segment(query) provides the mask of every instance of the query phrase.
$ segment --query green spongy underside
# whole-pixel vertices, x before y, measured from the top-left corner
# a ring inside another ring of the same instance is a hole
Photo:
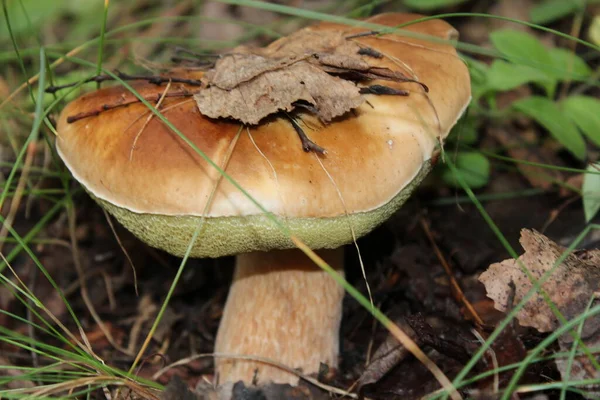
[[[195,231],[200,226],[200,233],[192,248],[190,256],[200,258],[209,257],[213,258],[255,251],[268,251],[274,249],[286,249],[295,247],[286,232],[275,224],[269,217],[263,214],[244,216],[211,217],[191,216],[177,216],[143,213],[136,213],[90,195],[123,225],[141,240],[153,247],[161,249],[176,256],[182,257],[186,252]],[[413,181],[388,202],[378,208],[355,214],[324,218],[289,218],[277,217],[290,231],[312,249],[336,248],[353,241],[352,228],[357,239],[367,234],[390,217],[406,200],[431,169],[431,163],[427,160]]]

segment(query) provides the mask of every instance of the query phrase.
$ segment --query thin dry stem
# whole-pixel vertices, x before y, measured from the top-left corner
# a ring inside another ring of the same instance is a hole
[[[327,169],[326,169],[318,155],[314,154],[314,156],[333,185],[335,189],[342,204],[351,233],[353,242],[356,249],[361,269],[362,274],[367,290],[370,303],[374,309],[374,304],[373,300],[370,286],[367,279],[366,274],[364,263],[361,254],[360,249],[358,245],[354,227],[352,222],[352,218],[349,214],[347,208],[344,198],[338,186],[333,178]]]
[[[82,388],[94,385],[100,385],[100,384],[126,387],[141,395],[146,399],[159,400],[158,396],[143,386],[132,380],[127,380],[115,377],[104,375],[73,379],[63,382],[57,383],[34,388],[36,390],[26,390],[25,393],[31,393],[32,397],[38,397],[42,398],[46,396],[58,395],[59,394],[66,391],[72,391],[78,388]]]
[[[455,277],[453,273],[450,265],[442,253],[435,240],[427,222],[422,216],[420,222],[423,229],[431,244],[438,259],[442,265],[447,275],[455,294],[460,302],[464,305],[475,322],[481,327],[485,324],[471,303],[466,297]]]
[[[111,230],[119,246],[123,252],[132,270],[134,283],[134,288],[136,296],[139,296],[137,276],[136,269],[130,256],[117,233],[113,223],[106,209],[102,208],[104,215]]]
[[[42,303],[38,301],[36,297],[20,278],[16,272],[8,261],[0,251],[0,257],[7,267],[11,272],[17,281],[21,286],[23,290],[27,292],[27,295],[34,299],[36,303],[61,330],[70,338],[72,342],[83,350],[88,352],[100,361],[103,361],[93,352],[92,348],[85,345],[78,340],[69,329],[67,329],[57,317]],[[84,332],[81,332],[83,337]]]
[[[499,371],[498,373],[499,365],[495,352],[491,347],[487,350],[492,360],[492,364],[494,368],[494,376],[493,387],[494,393],[498,393],[500,384],[499,379]],[[476,338],[482,346],[485,345],[485,340],[479,332],[475,329],[471,329],[471,331]]]
[[[0,103],[0,112],[4,107],[4,106],[10,102],[23,90],[29,86],[37,82],[39,78],[39,72],[22,84]],[[49,67],[51,69],[55,68],[61,64],[69,58],[75,55],[87,47],[85,44],[77,47],[70,51],[64,56],[52,63]]]
[[[144,295],[140,301],[138,308],[139,315],[135,320],[130,331],[130,339],[127,348],[128,352],[133,354],[137,345],[137,340],[141,331],[143,324],[152,317],[153,314],[157,311],[157,307],[153,304],[149,295]]]
[[[145,122],[142,126],[139,131],[136,135],[134,139],[130,149],[129,160],[131,162],[133,158],[133,153],[136,148],[136,145],[140,137],[150,122],[155,116],[155,113],[150,113]],[[158,111],[161,105],[165,98],[173,82],[169,81],[164,90],[155,107]]]

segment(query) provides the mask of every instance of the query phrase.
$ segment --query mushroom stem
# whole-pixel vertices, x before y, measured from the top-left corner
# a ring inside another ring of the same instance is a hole
[[[242,254],[237,257],[235,272],[216,340],[215,352],[223,354],[248,355],[271,359],[290,368],[300,368],[305,375],[319,372],[320,362],[332,367],[337,367],[339,348],[339,330],[342,312],[343,289],[324,271],[317,266],[299,249]],[[255,383],[261,385],[268,382],[298,384],[298,377],[279,368],[253,360],[237,360],[224,357],[215,359],[219,383],[243,381],[247,384]],[[339,273],[343,274],[343,248],[333,250],[321,250],[317,253]]]

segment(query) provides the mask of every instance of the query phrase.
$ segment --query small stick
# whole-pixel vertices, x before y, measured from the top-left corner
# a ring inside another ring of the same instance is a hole
[[[144,80],[152,84],[159,85],[169,82],[188,84],[194,86],[201,86],[202,84],[200,80],[173,77],[155,76],[150,76],[130,75],[117,71],[118,78],[125,80]],[[99,83],[102,82],[116,80],[112,76],[106,75],[98,75],[85,80],[83,83],[95,82]],[[48,93],[55,93],[60,90],[75,86],[81,82],[73,82],[68,84],[57,86],[51,86],[44,90]]]
[[[409,91],[405,90],[401,90],[382,85],[370,85],[372,86],[361,87],[359,91],[360,94],[386,95],[390,95],[407,96],[409,95]]]
[[[291,124],[295,130],[299,137],[301,141],[303,150],[307,152],[313,151],[322,155],[328,154],[326,150],[315,143],[310,139],[299,125],[295,120],[295,119],[290,116],[286,114]]]
[[[120,102],[109,104],[104,104],[95,109],[88,111],[83,112],[67,117],[67,123],[72,123],[77,121],[83,119],[101,114],[103,112],[117,108],[126,106],[141,102],[136,98],[130,101]],[[164,97],[185,97],[192,96],[194,93],[187,91],[178,91],[164,94]],[[163,97],[163,93],[158,93],[157,95],[144,97],[144,99],[149,101],[156,102],[160,101],[161,97]]]
[[[358,50],[358,54],[367,56],[379,59],[383,58],[383,54],[370,47],[363,47]]]
[[[312,104],[299,101],[297,101],[291,104],[295,107],[293,108],[302,108],[313,114],[318,115],[318,109],[313,105]]]

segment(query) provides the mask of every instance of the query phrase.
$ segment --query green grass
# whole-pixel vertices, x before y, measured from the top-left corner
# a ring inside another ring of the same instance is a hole
[[[47,83],[59,81],[65,64],[67,77],[76,72],[89,77],[102,72],[120,80],[106,65],[112,51],[127,43],[183,43],[210,51],[261,36],[274,38],[285,24],[300,20],[306,23],[317,20],[357,24],[350,17],[366,16],[377,4],[389,2],[354,1],[344,15],[334,15],[336,4],[319,12],[248,0],[222,1],[227,3],[273,11],[286,16],[273,25],[261,26],[239,23],[246,31],[233,42],[207,42],[195,37],[137,37],[141,28],[175,22],[188,26],[210,20],[202,17],[175,17],[143,15],[134,22],[108,29],[107,23],[114,7],[121,12],[126,6],[105,2],[100,17],[89,17],[90,25],[87,29],[77,28],[78,35],[89,40],[72,37],[62,43],[45,43],[44,39],[31,39],[22,32],[35,32],[34,38],[40,37],[41,28],[60,20],[46,20],[28,17],[23,1],[2,2],[7,37],[0,36],[0,40],[12,46],[12,50],[0,50],[0,61],[15,66],[20,84],[37,75],[36,81],[26,85],[28,96],[18,95],[0,106],[0,117],[18,119],[17,127],[7,131],[18,145],[10,163],[3,162],[0,166],[10,170],[0,195],[0,207],[19,196],[48,201],[54,204],[27,233],[20,235],[6,223],[6,216],[0,216],[0,221],[9,234],[0,243],[17,243],[0,261],[0,281],[24,306],[36,321],[0,309],[0,313],[27,325],[45,340],[41,340],[0,327],[0,342],[34,354],[50,364],[39,367],[10,366],[22,373],[17,379],[40,383],[33,389],[0,390],[2,398],[25,398],[37,392],[41,398],[82,398],[99,388],[127,387],[153,397],[162,386],[135,376],[143,351],[138,356],[127,371],[112,367],[110,361],[99,358],[78,335],[84,332],[78,317],[59,287],[35,254],[31,244],[40,242],[38,236],[59,214],[67,213],[72,220],[81,190],[73,189],[72,180],[54,153],[50,168],[25,165],[27,150],[32,143],[42,143],[52,148],[53,130],[50,117],[58,112],[66,99],[78,93],[79,86],[50,99],[44,92]],[[549,359],[544,353],[563,333],[570,333],[575,339],[572,349],[566,356],[570,366],[575,356],[586,355],[600,369],[590,349],[585,348],[580,338],[582,322],[600,312],[600,306],[588,307],[585,313],[570,321],[564,321],[562,327],[549,335],[519,363],[474,376],[470,375],[473,368],[533,294],[534,290],[511,310],[452,383],[458,390],[496,372],[511,370],[515,373],[506,387],[501,388],[502,399],[509,399],[513,392],[559,389],[563,399],[568,391],[574,391],[591,382],[573,380],[520,386],[519,381],[529,364]],[[61,297],[69,313],[69,324],[61,323],[25,284],[12,276],[10,265],[18,256],[23,256],[32,261]],[[516,258],[518,254],[488,214],[481,202],[486,197],[475,194],[466,180],[464,171],[456,168],[451,153],[444,156],[448,170],[466,195],[462,199],[472,202],[510,256]],[[180,132],[157,110],[137,94],[127,83],[120,82],[130,90],[157,116],[225,178],[266,214],[277,228],[290,235],[285,225],[266,209]],[[467,57],[486,56],[522,64],[547,74],[560,72],[569,77],[571,72],[518,57],[507,57],[501,52],[459,42],[457,46]],[[364,307],[383,325],[394,331],[397,327],[364,296],[309,250],[297,243],[317,264],[326,270]],[[494,152],[459,143],[459,152],[465,149],[476,152],[492,162],[492,167],[524,164],[569,172],[597,174],[586,169],[539,164],[514,159]],[[468,117],[476,119],[513,117],[515,112],[501,113],[492,106],[497,91],[481,96],[489,100],[487,110],[478,105],[472,109]],[[158,325],[187,263],[187,255],[182,260],[152,328],[149,338]],[[510,20],[559,36],[595,51],[600,50],[598,46],[576,37],[524,21]],[[62,188],[50,190],[38,189],[35,182],[43,177],[53,177],[60,180]],[[456,13],[437,15],[446,18],[503,18],[485,14]],[[588,225],[571,245],[562,258],[575,249],[596,225]],[[599,82],[597,74],[583,79],[583,84],[596,88]],[[16,380],[15,376],[3,376],[0,368],[0,387]],[[121,60],[118,67],[137,68],[130,60]],[[546,274],[533,285],[538,290],[550,274]],[[430,398],[447,398],[451,393],[437,392]],[[512,194],[516,196],[538,194],[539,190]],[[158,48],[159,58],[165,59],[167,52]],[[563,318],[559,311],[550,303],[557,317]],[[199,226],[187,253],[201,230]],[[75,47],[79,49],[77,54],[66,54]],[[77,332],[71,332],[67,325],[76,327]],[[10,82],[13,90],[18,82]],[[17,25],[11,21],[26,21]],[[68,395],[68,388],[76,391]],[[370,29],[381,28],[371,24]]]

